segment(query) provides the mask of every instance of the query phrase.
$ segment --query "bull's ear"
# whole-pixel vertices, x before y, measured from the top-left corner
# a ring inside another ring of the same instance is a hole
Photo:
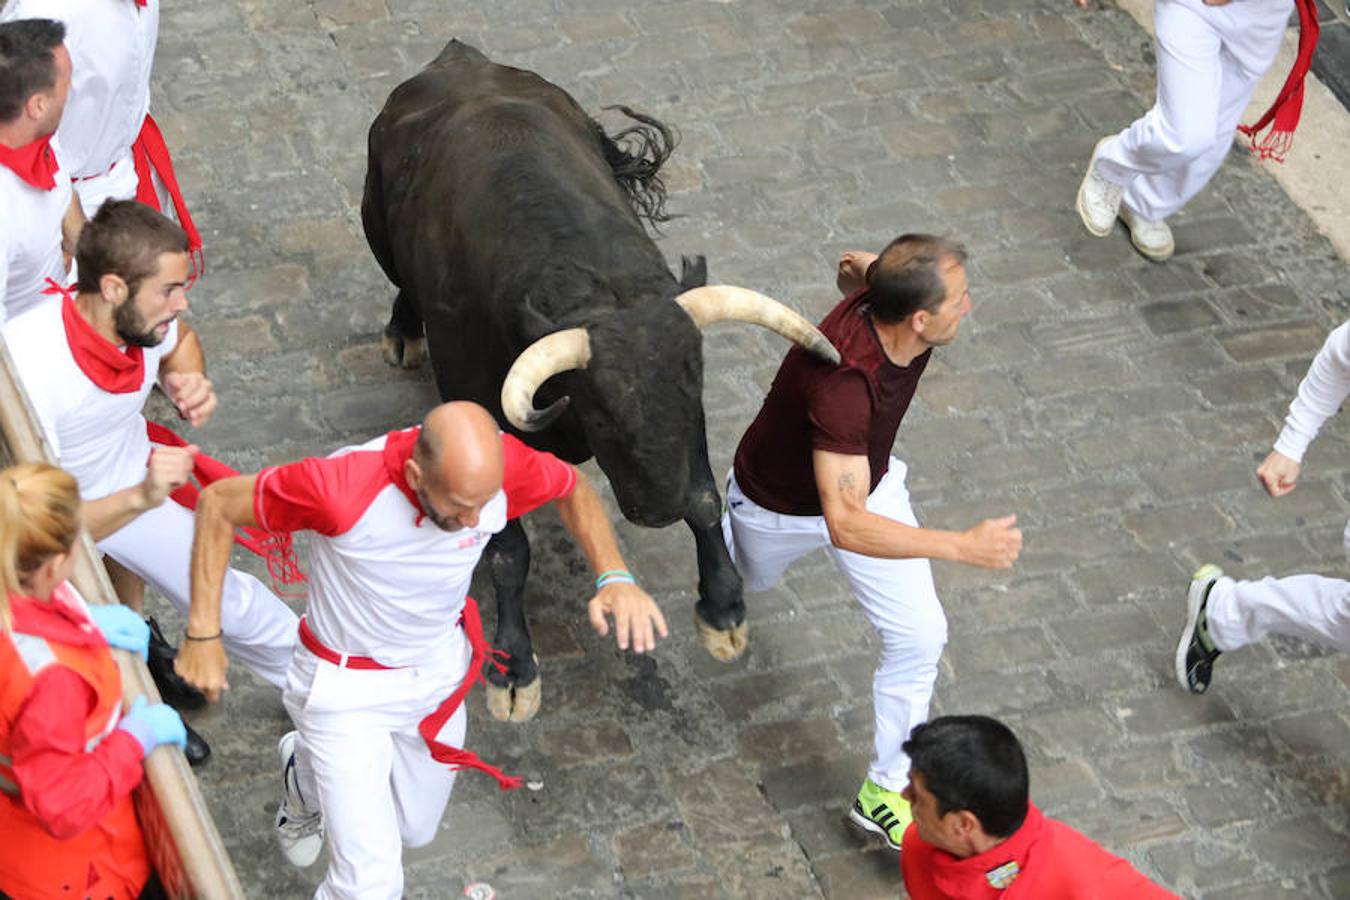
[[[682,255],[681,260],[682,271],[679,282],[681,292],[705,286],[707,282],[707,270],[706,257],[700,254],[693,257]]]
[[[527,293],[524,297],[521,307],[523,320],[522,325],[523,334],[530,343],[546,335],[558,330],[559,326],[549,317],[539,310],[532,295]]]

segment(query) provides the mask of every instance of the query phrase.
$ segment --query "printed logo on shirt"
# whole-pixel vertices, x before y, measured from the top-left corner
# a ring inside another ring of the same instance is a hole
[[[1020,873],[1020,867],[1017,861],[1013,860],[986,872],[985,876],[991,887],[1002,890],[1009,887]]]
[[[491,537],[491,533],[477,530],[470,535],[462,538],[457,542],[457,549],[466,549],[482,543],[486,540]]]

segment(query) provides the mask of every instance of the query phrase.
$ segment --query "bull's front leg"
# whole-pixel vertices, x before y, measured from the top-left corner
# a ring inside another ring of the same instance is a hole
[[[695,609],[695,622],[700,642],[713,657],[724,662],[732,661],[743,653],[748,639],[742,580],[732,561],[724,539],[721,524],[721,500],[706,456],[706,437],[700,447],[701,454],[691,461],[692,483],[688,510],[685,520],[695,540],[699,573],[699,600]],[[699,434],[703,436],[704,430],[700,421]]]
[[[385,329],[382,344],[382,355],[389,365],[408,369],[419,368],[427,355],[423,321],[410,299],[406,290],[400,289],[393,306],[390,320]]]
[[[490,540],[483,554],[498,601],[498,613],[493,646],[509,655],[501,660],[507,670],[501,673],[491,661],[486,664],[487,706],[492,715],[500,721],[528,721],[538,712],[541,698],[541,683],[524,614],[524,589],[530,563],[530,548],[522,525],[518,519],[508,522],[505,528]]]

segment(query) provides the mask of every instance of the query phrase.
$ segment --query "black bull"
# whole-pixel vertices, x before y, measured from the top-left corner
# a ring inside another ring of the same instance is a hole
[[[657,173],[673,147],[670,133],[659,121],[624,110],[640,123],[622,133],[636,153],[606,135],[566,92],[530,72],[498,65],[467,45],[453,40],[427,68],[395,89],[372,126],[362,215],[369,246],[398,291],[384,343],[389,362],[413,367],[429,349],[441,398],[474,400],[490,410],[504,428],[574,464],[595,456],[626,518],[655,528],[683,518],[695,538],[700,576],[696,621],[705,646],[719,658],[731,659],[743,650],[745,613],[741,582],[720,535],[721,501],[708,459],[701,397],[703,376],[700,324],[747,315],[722,309],[723,292],[757,307],[748,317],[830,356],[834,350],[808,323],[769,300],[739,289],[705,288],[703,263],[686,261],[678,282],[638,216],[660,221],[665,194]],[[522,526],[515,520],[486,547],[485,556],[499,603],[495,645],[510,655],[505,676],[489,668],[491,708],[497,717],[528,718],[538,707],[538,674],[522,606],[530,551]],[[519,403],[502,403],[509,369]],[[548,334],[563,349],[533,350],[534,343]],[[549,408],[534,410],[534,396]]]

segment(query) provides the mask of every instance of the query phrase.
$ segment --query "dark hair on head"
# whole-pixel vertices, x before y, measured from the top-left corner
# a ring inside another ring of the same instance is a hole
[[[56,83],[54,48],[61,44],[65,36],[65,25],[59,21],[48,19],[19,19],[0,24],[0,122],[9,122],[18,117],[28,99],[35,93],[51,89]]]
[[[866,275],[871,311],[876,320],[888,324],[900,322],[919,310],[935,311],[945,299],[946,290],[941,272],[950,261],[964,265],[968,253],[963,245],[948,238],[926,234],[904,234],[890,242],[868,268]]]
[[[936,797],[939,815],[966,809],[974,814],[988,836],[1008,838],[1022,825],[1028,809],[1029,781],[1026,759],[1017,738],[1006,725],[985,715],[941,716],[915,727],[901,749],[910,757],[912,770],[923,776],[924,787]]]
[[[166,253],[188,253],[188,237],[181,227],[157,211],[134,200],[110,200],[104,202],[94,216],[83,227],[77,246],[78,290],[83,293],[98,293],[101,279],[110,273],[119,276],[127,285],[131,297],[135,296],[142,281],[157,274],[160,256]]]

